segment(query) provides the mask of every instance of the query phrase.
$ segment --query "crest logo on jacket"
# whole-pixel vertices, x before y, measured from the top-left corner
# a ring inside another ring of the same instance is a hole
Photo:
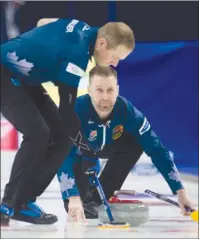
[[[124,130],[124,129],[123,125],[117,125],[114,129],[113,127],[112,134],[112,138],[115,140],[121,137]]]

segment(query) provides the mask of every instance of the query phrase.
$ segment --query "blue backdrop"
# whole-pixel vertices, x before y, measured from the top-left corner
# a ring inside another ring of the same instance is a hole
[[[145,114],[153,127],[154,131],[158,134],[165,146],[170,150],[174,152],[175,161],[182,170],[189,170],[193,173],[198,173],[198,58],[199,42],[167,42],[165,43],[137,43],[135,51],[125,61],[120,63],[118,68],[118,72],[120,88],[120,94],[125,96],[139,109]]]

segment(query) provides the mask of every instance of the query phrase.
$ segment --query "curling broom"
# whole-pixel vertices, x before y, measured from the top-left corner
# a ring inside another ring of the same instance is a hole
[[[145,193],[156,198],[164,201],[170,204],[175,206],[180,207],[178,203],[177,202],[170,199],[166,197],[165,196],[158,193],[156,193],[147,189],[146,191],[145,189]],[[186,210],[191,212],[190,216],[193,221],[198,222],[198,211],[194,210],[195,209],[191,209],[188,207],[185,208]]]
[[[92,182],[95,186],[96,187],[103,204],[109,218],[110,222],[111,223],[99,224],[99,228],[129,228],[130,226],[131,225],[125,222],[115,222],[115,221],[112,214],[111,210],[106,198],[100,182],[97,175],[95,168],[95,166],[87,171],[87,174],[89,174],[89,176]]]

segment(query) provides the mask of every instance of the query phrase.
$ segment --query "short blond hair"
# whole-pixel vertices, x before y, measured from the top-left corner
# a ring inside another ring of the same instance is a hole
[[[97,75],[97,76],[106,77],[108,78],[109,77],[113,76],[116,80],[117,82],[117,73],[115,69],[114,69],[110,66],[105,67],[95,66],[89,73],[89,84],[91,84],[93,77]]]
[[[106,39],[108,43],[108,48],[114,48],[118,46],[119,45],[123,45],[127,48],[133,50],[135,46],[135,39],[133,31],[128,25],[122,22],[110,22],[99,28],[98,35],[99,38],[102,37]]]

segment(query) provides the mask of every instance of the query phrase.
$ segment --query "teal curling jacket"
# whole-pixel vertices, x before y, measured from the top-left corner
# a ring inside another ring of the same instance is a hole
[[[98,28],[93,28],[81,21],[75,20],[60,19],[56,21],[39,27],[36,27],[29,31],[1,45],[1,54],[0,63],[16,76],[14,83],[20,85],[20,81],[22,80],[29,85],[37,85],[48,81],[65,83],[71,86],[77,87],[81,78],[84,74],[89,60],[93,53],[94,45],[96,40]]]
[[[123,97],[119,96],[112,112],[106,120],[102,121],[98,116],[92,104],[90,96],[87,94],[77,98],[76,105],[76,111],[81,123],[82,130],[84,138],[86,139],[89,147],[95,153],[101,151],[105,146],[110,145],[124,135],[128,135],[135,138],[142,148],[145,153],[151,158],[152,162],[157,168],[168,184],[174,195],[176,191],[183,188],[183,186],[177,169],[173,160],[170,155],[169,151],[165,148],[158,137],[153,130],[151,125],[145,116],[126,99]],[[79,151],[75,145],[70,154],[66,159],[58,173],[58,180],[59,178],[63,198],[65,199],[71,196],[79,195],[77,187],[75,183],[72,165],[75,161],[85,160],[83,155],[79,155]],[[80,143],[79,149],[81,150],[81,135],[75,139]],[[68,181],[65,179],[67,174]],[[68,188],[68,182],[71,188]],[[119,164],[118,166],[118,172],[119,170]]]

